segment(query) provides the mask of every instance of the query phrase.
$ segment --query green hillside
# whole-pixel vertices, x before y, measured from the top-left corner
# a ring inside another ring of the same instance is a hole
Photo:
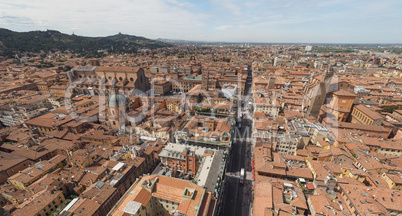
[[[68,50],[77,53],[95,53],[99,50],[104,50],[115,53],[132,53],[144,48],[151,49],[172,46],[165,43],[141,37],[130,35],[120,34],[104,37],[88,37],[64,34],[58,31],[51,30],[45,31],[16,32],[6,29],[0,29],[0,55],[9,56],[19,52],[26,52],[55,51],[57,50],[64,51]]]

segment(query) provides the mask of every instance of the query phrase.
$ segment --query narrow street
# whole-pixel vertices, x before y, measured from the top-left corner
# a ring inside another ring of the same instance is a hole
[[[251,151],[252,120],[246,117],[246,115],[242,118],[239,117],[236,129],[235,130],[231,154],[228,168],[226,174],[225,192],[223,211],[223,215],[228,216],[240,216],[249,215],[250,205],[252,202],[252,183],[253,185],[251,169]],[[245,89],[245,94],[239,99],[241,104],[245,105],[239,107],[239,114],[245,112],[250,112],[250,116],[252,116],[252,109],[249,109],[248,105],[249,101],[245,101],[246,96],[251,90],[252,76],[251,69],[249,69]],[[245,177],[243,185],[240,182],[240,171],[243,167],[245,170]],[[240,123],[241,127],[239,128]]]

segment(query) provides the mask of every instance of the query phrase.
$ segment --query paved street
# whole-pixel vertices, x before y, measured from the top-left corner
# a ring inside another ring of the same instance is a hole
[[[251,145],[252,123],[251,119],[243,118],[240,120],[241,128],[236,127],[229,165],[227,169],[226,177],[224,202],[223,215],[228,216],[237,216],[249,215],[250,205],[252,202],[252,193],[251,189],[252,185],[251,160]],[[245,96],[250,91],[252,78],[251,75],[251,70],[249,70],[249,75],[247,79],[245,91]],[[241,168],[244,168],[246,172],[246,177],[243,184],[240,184],[240,172]],[[241,103],[245,104],[238,113],[243,112],[246,110],[249,101],[242,101],[248,97],[241,97]],[[251,114],[252,116],[252,111],[250,109]]]

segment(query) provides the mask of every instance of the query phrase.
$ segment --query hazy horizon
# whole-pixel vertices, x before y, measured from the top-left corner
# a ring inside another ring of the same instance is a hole
[[[320,43],[343,44],[402,44],[402,16],[400,12],[402,8],[402,3],[396,0],[382,1],[361,1],[331,0],[327,1],[311,0],[302,1],[292,0],[284,2],[277,0],[254,0],[250,1],[228,0],[217,1],[213,0],[198,2],[194,0],[185,1],[171,0],[151,0],[144,2],[136,0],[124,0],[116,2],[90,0],[82,2],[77,0],[67,1],[54,1],[46,0],[38,2],[23,0],[0,3],[0,27],[20,32],[40,30],[55,30],[68,34],[74,33],[81,36],[106,36],[113,35],[119,32],[154,39],[161,38],[165,39],[195,41],[238,43]]]

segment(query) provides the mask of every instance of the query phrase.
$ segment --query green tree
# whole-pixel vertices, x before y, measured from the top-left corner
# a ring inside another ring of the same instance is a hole
[[[396,105],[392,105],[394,106],[388,106],[383,108],[382,110],[385,112],[392,113],[393,111],[398,109],[400,107]]]
[[[72,69],[72,67],[68,65],[66,65],[63,69],[64,72],[66,72]]]

